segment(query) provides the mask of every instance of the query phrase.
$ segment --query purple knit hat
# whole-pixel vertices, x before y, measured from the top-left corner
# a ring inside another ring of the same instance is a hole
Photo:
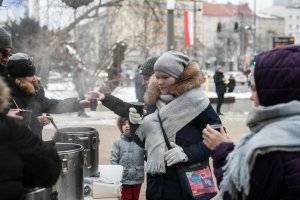
[[[287,103],[294,100],[300,100],[300,45],[290,45],[282,47],[263,52],[256,56],[256,64],[254,72],[254,76],[256,87],[257,92],[260,103],[263,106],[271,106],[277,104],[283,103]]]

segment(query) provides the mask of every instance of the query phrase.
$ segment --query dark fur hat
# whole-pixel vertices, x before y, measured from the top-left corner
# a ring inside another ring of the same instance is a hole
[[[17,54],[13,54],[9,59],[7,63],[7,68],[10,76],[14,78],[22,77],[31,76],[35,75],[36,71],[33,61],[27,54],[21,53],[15,53]]]

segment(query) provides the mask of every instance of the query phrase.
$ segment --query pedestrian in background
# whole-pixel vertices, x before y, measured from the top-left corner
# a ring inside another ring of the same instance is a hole
[[[158,56],[152,56],[154,57],[150,57],[146,59],[146,60],[141,66],[140,74],[141,74],[143,79],[142,84],[143,85],[147,88],[147,87],[149,83],[150,77],[153,75],[154,71],[154,65],[157,60],[160,57]]]
[[[130,108],[129,118],[132,124],[140,124],[135,133],[142,141],[145,141],[145,149],[147,153],[147,162],[146,166],[147,178],[147,187],[146,196],[147,200],[155,200],[160,199],[171,200],[178,199],[182,200],[191,199],[193,198],[182,189],[177,172],[177,163],[195,163],[208,161],[210,154],[210,150],[202,143],[202,131],[207,124],[220,124],[221,120],[210,104],[209,100],[201,88],[201,84],[204,80],[202,73],[200,73],[200,67],[194,62],[190,61],[189,57],[180,52],[174,51],[168,51],[159,57],[154,66],[154,76],[151,77],[145,96],[145,103],[149,105],[155,105],[157,108],[155,112],[144,117],[137,113],[136,109]],[[168,150],[165,141],[159,121],[158,114],[162,121],[162,125],[173,149]]]
[[[224,115],[221,112],[221,107],[224,101],[224,95],[226,92],[227,88],[225,82],[224,74],[225,68],[223,67],[218,67],[213,77],[215,85],[215,89],[217,94],[217,103],[216,110],[218,115]]]
[[[255,57],[256,63],[254,70],[254,77],[250,75],[250,86],[252,93],[251,99],[254,104],[253,110],[249,113],[246,123],[251,131],[243,137],[238,142],[233,143],[224,132],[224,130],[219,131],[214,130],[208,125],[203,132],[204,142],[212,151],[212,155],[216,178],[220,188],[219,198],[225,200],[259,200],[278,200],[282,199],[291,200],[299,199],[300,195],[300,119],[300,45],[290,45],[263,52]]]
[[[234,91],[236,85],[236,81],[233,75],[230,75],[227,86],[228,87],[228,91],[229,93]]]
[[[10,98],[9,89],[0,77],[0,147],[1,151],[0,156],[0,200],[19,200],[24,199],[25,193],[25,188],[45,187],[49,187],[55,184],[59,177],[61,169],[61,162],[57,152],[52,144],[43,142],[38,136],[34,134],[26,127],[19,124],[13,119],[6,116],[3,112],[4,108],[8,105]]]
[[[124,167],[122,180],[121,181],[122,185],[121,194],[121,200],[138,200],[142,184],[144,181],[144,154],[145,156],[144,150],[137,145],[132,139],[130,133],[129,120],[125,118],[118,117],[117,121],[117,125],[121,133],[121,137],[114,141],[110,159],[110,163],[113,165],[120,165]]]
[[[88,91],[89,91],[89,81],[88,83],[89,78],[89,74],[87,70],[86,70],[83,62],[81,60],[77,65],[72,74],[72,80],[75,86],[75,89],[78,95],[79,100],[84,100],[85,98],[84,94]],[[78,114],[79,117],[85,117],[85,118],[89,117],[86,113],[84,109],[85,108],[80,108]]]
[[[141,65],[138,65],[137,69],[135,71],[134,84],[135,82],[135,89],[136,99],[140,102],[144,102],[144,99],[143,99],[146,88],[142,84],[143,79],[140,73],[140,71]]]

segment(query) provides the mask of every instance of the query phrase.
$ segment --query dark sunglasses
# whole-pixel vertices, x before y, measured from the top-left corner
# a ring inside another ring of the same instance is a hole
[[[0,52],[3,58],[9,57],[13,54],[12,53],[6,50],[2,50],[4,49],[0,50]]]

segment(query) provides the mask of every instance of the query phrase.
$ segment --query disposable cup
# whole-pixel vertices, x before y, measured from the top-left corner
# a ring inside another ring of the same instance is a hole
[[[137,114],[138,112],[142,117],[143,115],[144,111],[143,113],[144,109],[144,103],[140,102],[131,102],[132,106],[137,110]]]
[[[213,124],[209,126],[213,127],[212,128],[220,132],[221,132],[221,130],[222,124]]]
[[[30,110],[20,110],[19,112],[20,114],[23,118],[22,123],[28,126],[29,126],[31,121],[31,117],[32,111]]]
[[[98,103],[98,102],[97,98],[90,98],[90,107],[91,111],[96,111]]]

